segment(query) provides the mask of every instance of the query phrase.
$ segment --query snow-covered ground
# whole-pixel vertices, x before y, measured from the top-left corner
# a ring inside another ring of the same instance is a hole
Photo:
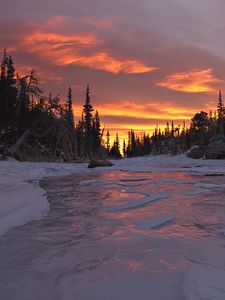
[[[225,164],[225,160],[193,160],[180,155],[135,158],[115,161],[113,167],[88,170],[86,165],[43,163],[22,163],[11,161],[0,163],[0,227],[3,232],[11,228],[42,217],[44,212],[45,217],[30,224],[12,229],[0,238],[0,289],[4,299],[11,300],[49,299],[68,300],[115,300],[225,300],[225,294]],[[47,216],[48,205],[44,190],[39,187],[38,183],[41,178],[55,176],[46,183],[51,210]],[[58,176],[79,173],[63,179]]]
[[[45,177],[68,175],[74,173],[87,172],[87,166],[84,164],[74,164],[52,163],[35,163],[29,162],[23,163],[13,160],[1,162],[0,163],[0,235],[3,234],[12,227],[22,225],[30,221],[41,218],[48,212],[49,208],[48,202],[44,190],[40,188],[38,184],[39,180]]]

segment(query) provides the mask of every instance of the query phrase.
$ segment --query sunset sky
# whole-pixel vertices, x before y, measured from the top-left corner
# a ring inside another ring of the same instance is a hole
[[[225,0],[112,0],[44,0],[35,1],[27,0],[9,0],[1,2],[0,19],[0,45],[1,49],[7,48],[9,53],[13,56],[17,70],[22,74],[26,74],[30,69],[34,68],[43,80],[46,92],[52,91],[56,95],[66,96],[69,84],[72,88],[74,99],[74,109],[76,120],[80,117],[81,107],[84,101],[84,91],[88,82],[90,86],[93,105],[100,111],[101,121],[110,130],[114,132],[119,131],[121,135],[131,128],[138,130],[151,130],[156,124],[160,126],[165,124],[167,120],[174,120],[177,124],[190,119],[196,111],[214,109],[217,101],[218,90],[225,90],[225,24],[224,20]]]

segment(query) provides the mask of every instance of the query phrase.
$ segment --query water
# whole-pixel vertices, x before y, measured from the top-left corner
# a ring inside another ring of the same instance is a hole
[[[0,300],[7,300],[59,300],[115,300],[142,300],[211,299],[225,299],[225,234],[225,208],[224,189],[219,187],[224,181],[224,177],[209,177],[194,175],[185,171],[170,173],[164,169],[163,173],[131,173],[119,171],[103,172],[99,173],[94,171],[88,175],[77,175],[47,179],[41,182],[42,187],[47,190],[47,194],[50,205],[50,212],[43,220],[31,222],[24,226],[13,229],[0,238]]]

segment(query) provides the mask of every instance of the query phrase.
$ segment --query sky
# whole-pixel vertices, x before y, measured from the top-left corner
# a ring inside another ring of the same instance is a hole
[[[21,75],[28,73],[31,69],[35,69],[41,78],[46,94],[50,91],[55,95],[59,94],[65,98],[67,94],[68,87],[71,86],[73,91],[74,111],[76,122],[80,118],[81,108],[84,101],[86,85],[90,84],[92,102],[95,109],[99,110],[102,124],[114,134],[118,131],[122,138],[131,127],[138,131],[151,131],[157,125],[163,128],[167,121],[173,121],[177,124],[188,122],[197,111],[215,109],[219,90],[225,90],[225,41],[224,37],[225,27],[224,17],[225,5],[225,0],[113,0],[43,0],[36,1],[24,0],[1,0],[0,21],[0,49],[7,48],[8,52],[13,56],[16,68]]]

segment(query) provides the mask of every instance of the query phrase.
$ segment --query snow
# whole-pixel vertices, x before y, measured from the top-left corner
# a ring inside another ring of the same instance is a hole
[[[162,172],[160,173],[167,172],[195,172],[201,174],[205,174],[209,175],[218,173],[219,174],[225,174],[225,160],[209,160],[199,159],[195,160],[189,158],[184,155],[171,156],[167,155],[161,155],[157,156],[149,156],[133,158],[126,159],[112,162],[115,164],[114,169],[119,169],[128,172],[145,173]]]
[[[225,186],[225,160],[192,160],[183,155],[171,156],[143,157],[113,161],[114,167],[89,170],[86,164],[26,163],[12,161],[0,162],[0,234],[13,229],[1,237],[0,258],[0,289],[4,299],[75,299],[79,300],[116,299],[202,300],[225,300],[225,222],[223,193]],[[51,209],[50,214],[45,191],[38,186],[41,178],[55,176],[55,180],[49,180],[48,192]],[[25,226],[20,226],[26,223],[37,219],[41,219]],[[64,179],[59,176],[75,174]]]
[[[22,181],[20,178],[16,178],[5,175],[4,178],[1,174],[0,179],[0,234],[4,233],[12,227],[22,225],[31,220],[34,220],[39,218],[46,214],[48,210],[48,203],[45,196],[45,191],[38,187]]]
[[[68,175],[72,173],[88,172],[87,168],[85,164],[73,164],[51,163],[33,163],[29,162],[23,163],[13,160],[0,162],[0,235],[4,234],[8,230],[15,226],[20,226],[30,221],[41,218],[47,214],[49,207],[45,191],[39,187],[38,182],[44,177]]]

